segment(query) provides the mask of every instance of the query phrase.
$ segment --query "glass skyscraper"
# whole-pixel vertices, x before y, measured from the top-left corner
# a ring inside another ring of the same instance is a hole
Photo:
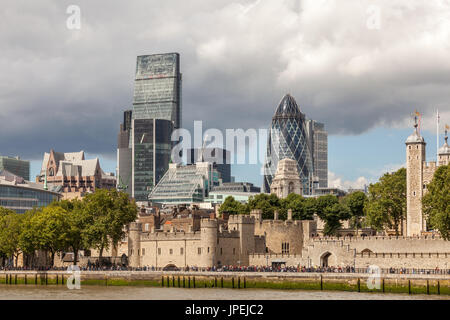
[[[279,104],[273,117],[268,139],[265,163],[264,164],[264,175],[263,188],[264,192],[269,193],[271,184],[278,165],[279,161],[285,158],[289,158],[296,161],[298,170],[303,186],[303,194],[312,194],[314,188],[320,186],[320,177],[324,180],[321,185],[327,185],[327,136],[323,124],[310,120],[306,119],[305,115],[301,112],[295,100],[290,94],[284,96]]]
[[[171,156],[171,151],[172,147],[171,136],[173,129],[172,121],[159,119],[132,119],[133,132],[132,137],[132,158],[133,168],[132,193],[136,201],[148,201],[148,196],[154,187],[159,181],[168,169]]]
[[[181,86],[182,76],[180,72],[180,58],[178,53],[169,53],[165,54],[159,54],[138,56],[137,59],[133,103],[133,119],[163,119],[172,121],[175,128],[181,128]]]
[[[14,157],[0,156],[0,170],[6,170],[16,175],[21,177],[26,180],[30,180],[30,162],[28,161],[22,160],[18,157]]]
[[[127,191],[138,201],[148,201],[148,196],[153,188],[167,171],[170,162],[172,145],[171,136],[173,130],[181,127],[181,87],[182,77],[180,71],[180,58],[178,53],[143,55],[137,57],[136,70],[134,83],[133,110],[125,113],[118,145],[119,178],[118,187],[123,190],[131,182],[131,187]],[[127,130],[130,143],[126,146]],[[128,172],[131,172],[131,179],[127,180]]]

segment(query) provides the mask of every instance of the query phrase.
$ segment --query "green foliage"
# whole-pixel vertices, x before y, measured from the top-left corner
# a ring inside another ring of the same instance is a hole
[[[279,198],[274,194],[269,194],[271,195],[261,193],[255,196],[250,197],[248,205],[250,210],[257,209],[262,210],[262,219],[273,219],[275,210],[281,210],[281,203]]]
[[[53,264],[55,252],[73,250],[75,258],[80,249],[99,248],[101,252],[111,244],[115,247],[125,234],[124,226],[136,220],[138,211],[134,201],[130,201],[127,194],[113,190],[98,189],[95,193],[87,195],[83,200],[65,200],[53,203],[43,208],[30,210],[24,214],[18,214],[0,207],[0,256],[5,258],[13,256],[17,258],[20,252],[32,254],[39,249],[50,252]]]
[[[220,214],[224,213],[233,214],[245,214],[249,213],[249,208],[247,204],[243,204],[240,202],[235,200],[233,196],[228,196],[220,207],[219,212]]]
[[[427,187],[428,191],[422,200],[423,210],[431,228],[438,230],[443,238],[450,241],[450,165],[438,167],[431,182]]]
[[[365,206],[366,214],[366,220],[367,224],[375,229],[380,231],[386,228],[391,228],[395,230],[396,235],[399,235],[399,230],[406,213],[406,168],[402,168],[393,173],[387,173],[382,176],[379,182],[369,185],[369,196]]]
[[[313,207],[315,208],[317,214],[325,223],[324,229],[323,231],[324,235],[335,235],[337,230],[342,226],[341,221],[346,220],[350,218],[350,212],[348,208],[344,205],[340,203],[337,197],[333,195],[325,195],[317,198]]]
[[[362,227],[361,223],[361,219],[362,219],[365,213],[364,209],[367,201],[367,197],[365,193],[361,191],[357,191],[349,194],[344,198],[343,203],[348,207],[350,214],[350,226],[357,229]]]
[[[17,214],[14,212],[9,212],[3,211],[0,217],[0,255],[3,257],[8,257],[12,256],[16,258],[15,263],[17,266],[17,258],[21,251],[19,244],[19,237],[21,233],[22,225],[21,221],[23,216]]]
[[[310,210],[307,210],[307,204],[308,200],[300,195],[294,193],[290,193],[285,199],[280,199],[281,209],[284,217],[284,213],[289,209],[293,210],[292,211],[292,218],[295,220],[312,220],[314,212]]]
[[[86,246],[100,250],[100,257],[104,249],[108,249],[111,243],[114,248],[125,234],[124,225],[128,224],[136,220],[138,211],[135,203],[130,201],[127,194],[114,189],[110,190],[102,189],[98,189],[94,193],[86,195],[83,199],[83,206],[85,221],[84,239]]]

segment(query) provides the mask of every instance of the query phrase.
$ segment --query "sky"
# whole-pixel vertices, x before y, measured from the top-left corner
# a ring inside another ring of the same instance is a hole
[[[85,151],[88,157],[99,157],[104,171],[115,171],[117,134],[123,110],[131,108],[136,55],[170,52],[180,52],[183,77],[183,127],[191,130],[195,120],[202,120],[204,129],[268,128],[277,105],[285,93],[293,95],[301,109],[308,117],[324,123],[329,134],[329,180],[331,186],[358,187],[377,180],[384,172],[397,169],[405,163],[405,140],[412,131],[412,112],[416,109],[423,113],[422,131],[427,143],[427,158],[433,159],[436,148],[435,111],[440,109],[442,130],[444,123],[450,123],[450,0],[386,0],[371,1],[361,0],[252,0],[128,1],[2,0],[0,20],[0,154],[31,160],[31,176],[38,174],[43,154],[51,149],[62,152]],[[249,181],[261,186],[261,164],[232,166],[232,173],[238,181]],[[70,5],[76,5],[79,10],[80,24],[78,29],[76,12],[71,10]],[[264,140],[259,147],[264,149]]]

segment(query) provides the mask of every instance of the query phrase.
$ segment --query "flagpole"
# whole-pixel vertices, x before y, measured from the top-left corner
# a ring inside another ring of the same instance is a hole
[[[437,144],[436,149],[437,147],[436,160],[436,166],[439,166],[439,119],[440,121],[439,115],[438,108],[437,111],[437,125],[436,132]]]

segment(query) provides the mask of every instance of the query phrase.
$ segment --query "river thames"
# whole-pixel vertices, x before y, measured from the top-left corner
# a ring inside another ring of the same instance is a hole
[[[342,300],[450,300],[450,296],[393,294],[365,293],[338,291],[322,291],[288,290],[246,289],[242,290],[230,289],[217,289],[209,288],[205,289],[199,288],[194,289],[172,288],[111,286],[107,287],[101,286],[83,286],[78,290],[75,289],[71,290],[65,287],[37,287],[21,285],[10,286],[6,285],[0,285],[0,300],[112,300],[230,300]]]

